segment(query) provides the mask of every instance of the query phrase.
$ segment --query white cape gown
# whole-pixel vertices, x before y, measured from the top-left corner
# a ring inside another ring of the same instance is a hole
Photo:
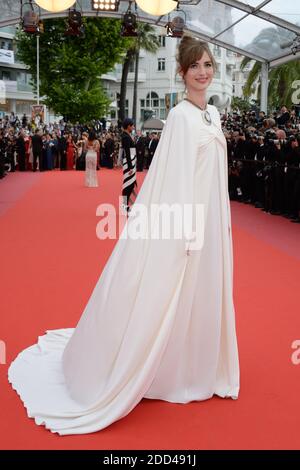
[[[233,298],[233,277],[231,221],[228,191],[226,142],[221,130],[219,113],[214,106],[209,106],[214,125],[204,125],[200,110],[187,101],[183,101],[170,112],[152,163],[135,202],[149,207],[151,203],[204,203],[205,223],[204,244],[202,250],[187,255],[185,240],[145,240],[119,239],[95,287],[76,329],[54,330],[39,338],[39,343],[21,352],[9,368],[9,380],[25,404],[29,417],[59,435],[91,433],[102,429],[128,414],[143,397],[154,398],[181,403],[207,399],[216,394],[222,397],[237,398],[239,390],[239,367]]]

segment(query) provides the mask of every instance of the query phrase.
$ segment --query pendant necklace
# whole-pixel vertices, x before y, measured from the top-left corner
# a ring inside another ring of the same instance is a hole
[[[210,125],[212,124],[212,120],[209,112],[207,109],[207,104],[206,107],[204,109],[200,107],[200,106],[189,99],[188,98],[184,98],[184,99],[192,104],[202,111],[202,116],[203,120],[206,125]]]

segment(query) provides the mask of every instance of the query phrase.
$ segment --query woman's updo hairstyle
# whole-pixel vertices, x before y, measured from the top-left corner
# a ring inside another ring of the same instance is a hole
[[[176,56],[178,67],[177,72],[182,73],[184,77],[188,70],[190,65],[201,59],[204,53],[206,52],[211,60],[214,72],[217,68],[217,64],[207,43],[188,35],[184,35],[181,40],[178,47],[177,58]]]

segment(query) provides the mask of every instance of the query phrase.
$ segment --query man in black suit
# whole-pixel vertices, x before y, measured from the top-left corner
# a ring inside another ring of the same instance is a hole
[[[31,143],[33,155],[33,171],[35,172],[37,168],[37,160],[38,158],[39,165],[39,169],[41,172],[43,168],[42,157],[43,143],[42,138],[38,129],[36,129],[34,135],[32,136]]]
[[[147,168],[148,170],[150,166],[156,149],[158,144],[158,139],[157,134],[153,133],[152,133],[150,142],[148,148],[148,155]]]
[[[111,134],[107,133],[106,139],[104,145],[103,151],[104,155],[103,162],[103,166],[107,166],[106,167],[111,169],[114,167],[114,163],[113,156],[114,156],[115,144]]]
[[[60,135],[62,136],[58,138],[58,151],[60,164],[60,168],[61,170],[65,170],[67,161],[66,160],[67,144],[67,140],[65,136],[64,135]]]
[[[136,147],[137,157],[137,171],[141,172],[144,168],[145,154],[146,143],[145,138],[142,134],[141,131],[137,131]]]
[[[6,153],[7,159],[10,165],[10,172],[15,172],[15,156],[16,144],[16,140],[13,134],[11,133],[9,133],[6,140]]]
[[[25,143],[24,134],[23,130],[21,130],[17,139],[16,142],[17,158],[19,166],[19,171],[25,171],[25,156],[26,152]]]

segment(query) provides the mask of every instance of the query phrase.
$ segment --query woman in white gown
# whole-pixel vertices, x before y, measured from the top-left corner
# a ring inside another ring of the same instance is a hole
[[[98,187],[97,168],[97,163],[98,153],[100,146],[99,142],[96,138],[96,135],[94,131],[90,131],[86,146],[87,153],[86,156],[85,182],[85,186],[90,187]]]
[[[140,204],[149,209],[152,204],[204,205],[204,243],[201,250],[190,251],[185,239],[137,239],[120,237],[101,275],[76,329],[48,331],[37,344],[23,351],[10,366],[9,379],[25,404],[29,416],[52,431],[62,435],[96,432],[125,416],[145,397],[180,403],[204,400],[215,395],[237,399],[239,391],[239,368],[233,297],[233,277],[231,221],[228,191],[226,142],[221,129],[219,113],[214,106],[206,105],[206,90],[213,77],[215,63],[207,44],[185,36],[180,43],[178,57],[179,69],[187,87],[187,98],[170,111],[154,159],[133,207]],[[130,216],[125,227],[135,224]]]

